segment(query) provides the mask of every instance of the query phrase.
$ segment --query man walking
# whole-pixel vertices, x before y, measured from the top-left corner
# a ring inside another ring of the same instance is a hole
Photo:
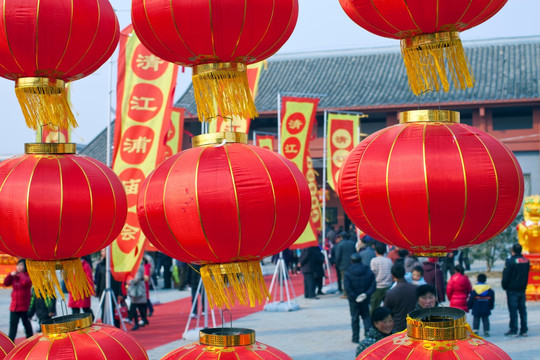
[[[404,279],[405,272],[404,267],[400,264],[394,264],[391,270],[393,278],[396,283],[395,287],[387,291],[384,302],[384,306],[390,308],[394,322],[394,331],[399,332],[405,330],[407,326],[406,318],[409,312],[413,311],[415,309],[417,301],[416,296],[416,290],[417,286],[409,283]]]
[[[389,258],[385,257],[386,249],[386,245],[377,241],[375,248],[376,257],[372,259],[371,258],[370,267],[374,274],[376,282],[376,289],[371,298],[371,314],[376,308],[380,307],[381,303],[384,299],[387,291],[391,286],[393,281],[391,271],[393,263]]]
[[[364,328],[364,335],[372,326],[370,317],[369,308],[370,298],[375,289],[375,279],[371,270],[363,264],[360,254],[355,253],[350,256],[351,265],[344,274],[344,286],[347,292],[351,318],[352,332],[352,343],[359,343],[360,322],[358,318],[362,317]]]
[[[336,246],[336,266],[339,270],[341,274],[341,278],[343,282],[345,272],[351,264],[350,258],[353,253],[356,253],[356,249],[354,240],[350,239],[346,232],[342,232],[340,235],[342,239]],[[344,287],[344,292],[341,298],[347,298],[347,293]]]
[[[502,277],[502,288],[506,291],[507,297],[507,303],[510,317],[509,330],[504,336],[528,336],[526,301],[525,291],[527,286],[530,264],[529,260],[521,255],[522,247],[518,242],[512,246],[511,253],[512,256],[506,261]],[[518,335],[518,324],[517,317],[519,312],[521,327]]]

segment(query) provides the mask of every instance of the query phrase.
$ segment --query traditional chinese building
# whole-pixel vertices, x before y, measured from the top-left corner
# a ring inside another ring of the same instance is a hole
[[[441,108],[460,111],[462,122],[480,128],[502,141],[514,152],[520,163],[525,177],[525,195],[540,193],[540,60],[540,37],[524,37],[463,43],[476,79],[476,87],[464,91],[451,89],[449,93],[431,93],[417,97],[410,91],[399,47],[370,49],[361,49],[278,55],[269,59],[267,68],[261,75],[256,103],[260,116],[251,123],[250,139],[254,131],[277,133],[278,94],[303,96],[320,98],[315,129],[310,149],[320,185],[322,181],[323,118],[325,110],[361,112],[369,116],[361,120],[361,133],[368,134],[397,123],[397,112],[420,108]],[[186,131],[196,136],[202,130],[197,118],[193,90],[190,86],[174,106],[186,108]],[[327,215],[329,221],[348,224],[335,193],[330,190]],[[81,152],[105,161],[105,135],[101,134]],[[185,147],[190,147],[190,141],[184,141]]]

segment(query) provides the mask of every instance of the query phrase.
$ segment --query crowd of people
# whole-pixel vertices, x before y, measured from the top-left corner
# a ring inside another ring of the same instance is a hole
[[[123,317],[124,322],[133,324],[132,331],[136,330],[143,326],[149,325],[148,317],[153,315],[153,306],[150,300],[150,287],[158,283],[156,277],[160,268],[163,268],[164,288],[172,288],[172,259],[161,253],[150,254],[146,253],[143,258],[134,278],[129,276],[123,281],[117,281],[111,275],[110,282],[110,289],[117,305],[114,310],[115,315],[114,322],[115,326],[120,327],[120,322]],[[10,308],[9,329],[8,335],[11,340],[15,339],[19,322],[23,325],[26,337],[30,337],[40,327],[33,328],[31,320],[35,318],[39,324],[57,315],[57,300],[53,297],[42,297],[36,295],[26,268],[26,263],[24,259],[20,259],[16,266],[16,270],[7,275],[4,280],[4,286],[12,287]],[[81,258],[82,267],[89,282],[94,284],[94,293],[90,296],[75,300],[62,281],[62,291],[68,294],[67,306],[72,314],[89,313],[94,321],[94,315],[91,305],[91,296],[102,297],[106,289],[106,249],[100,251],[100,259],[95,262],[95,269],[91,256],[86,256]],[[197,284],[191,286],[196,288]],[[152,278],[156,279],[153,283]]]
[[[490,326],[489,317],[495,303],[495,293],[487,283],[487,275],[482,273],[478,274],[474,286],[465,272],[471,269],[467,250],[452,252],[441,258],[417,258],[406,250],[384,244],[366,235],[358,239],[357,234],[329,228],[326,238],[326,249],[329,254],[330,263],[335,266],[338,290],[343,298],[348,300],[352,331],[352,342],[359,343],[357,351],[358,354],[376,341],[395,332],[404,331],[407,326],[406,317],[412,310],[439,306],[448,299],[448,306],[472,312],[473,318],[473,331],[478,334],[482,325],[483,336],[490,336]],[[507,336],[527,336],[527,317],[525,292],[530,264],[527,259],[521,255],[521,246],[516,243],[511,248],[511,256],[506,262],[502,278],[502,287],[506,292],[510,321]],[[323,272],[323,258],[321,258],[321,248],[315,246],[309,250],[302,250],[301,264],[311,262],[317,265],[317,270],[303,271],[305,283],[305,297],[311,299],[323,293],[314,293],[313,274]],[[364,339],[360,342],[360,333],[363,326]],[[518,315],[521,321],[518,328]]]

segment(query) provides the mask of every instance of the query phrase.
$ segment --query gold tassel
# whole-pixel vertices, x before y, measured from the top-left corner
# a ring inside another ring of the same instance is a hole
[[[261,303],[271,297],[264,281],[259,260],[233,263],[215,264],[210,264],[202,266],[200,270],[204,286],[209,299],[210,306],[221,308],[225,307],[230,308],[234,305],[236,298],[240,304],[245,305],[249,302],[249,307],[254,307],[257,303]]]
[[[424,34],[406,38],[401,40],[401,49],[410,85],[412,92],[416,95],[434,90],[438,92],[441,86],[445,92],[449,92],[449,81],[446,72],[448,70],[454,83],[455,88],[466,89],[474,86],[474,80],[468,59],[465,53],[457,31],[451,32],[444,32],[429,34]]]
[[[16,79],[15,91],[28,127],[37,130],[41,125],[50,124],[62,128],[77,127],[78,125],[70,107],[65,88],[65,84],[63,80],[38,77],[28,77]]]
[[[249,87],[245,64],[241,63],[211,63],[207,64],[198,65],[193,68],[193,74],[192,78],[194,93],[198,114],[200,121],[210,121],[218,116],[224,117],[230,117],[237,115],[246,118],[256,118],[258,115]]]
[[[44,261],[27,260],[26,264],[28,272],[35,290],[36,296],[42,298],[56,298],[56,288],[65,301],[64,295],[56,274],[56,270],[62,270],[62,276],[68,290],[75,301],[91,296],[94,292],[93,285],[87,278],[82,266],[80,258],[75,259]]]

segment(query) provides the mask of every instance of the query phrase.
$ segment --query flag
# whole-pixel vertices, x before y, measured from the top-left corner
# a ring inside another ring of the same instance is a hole
[[[183,142],[183,133],[185,114],[185,109],[172,107],[170,110],[170,120],[169,125],[164,143],[162,154],[158,160],[158,164],[171,156],[176,154],[182,150]]]
[[[249,132],[251,119],[238,116],[234,116],[233,118],[228,120],[220,117],[212,120],[209,125],[209,133],[218,132],[231,132],[229,131],[247,133]],[[267,63],[265,60],[260,62],[248,65],[246,70],[247,74],[249,87],[254,101],[258,92],[258,87],[263,67],[263,65],[266,69]]]
[[[305,230],[299,238],[290,248],[295,249],[318,245],[318,232],[320,228],[320,208],[317,196],[317,186],[315,174],[309,152],[309,144],[312,134],[315,117],[319,99],[310,98],[288,97],[282,97],[281,128],[281,153],[298,167],[306,177],[310,186],[312,198],[312,210],[310,220]]]
[[[346,158],[349,154],[359,143],[359,120],[360,116],[357,114],[347,114],[329,113],[327,119],[328,123],[327,126],[328,130],[327,143],[327,182],[332,189],[336,190],[340,170]]]
[[[154,169],[163,153],[163,148],[170,120],[171,106],[178,69],[177,65],[165,61],[152,54],[141,44],[130,25],[122,31],[118,64],[117,105],[114,147],[113,170],[117,173],[125,188],[128,201],[128,213],[126,222],[119,236],[111,245],[112,255],[111,267],[112,273],[116,280],[122,281],[130,273],[136,271],[144,250],[145,238],[139,226],[136,210],[138,190],[147,175]]]
[[[275,151],[275,149],[274,145],[276,140],[276,136],[274,135],[258,135],[257,133],[256,139],[256,143],[255,145],[260,147],[265,148],[271,151]]]

